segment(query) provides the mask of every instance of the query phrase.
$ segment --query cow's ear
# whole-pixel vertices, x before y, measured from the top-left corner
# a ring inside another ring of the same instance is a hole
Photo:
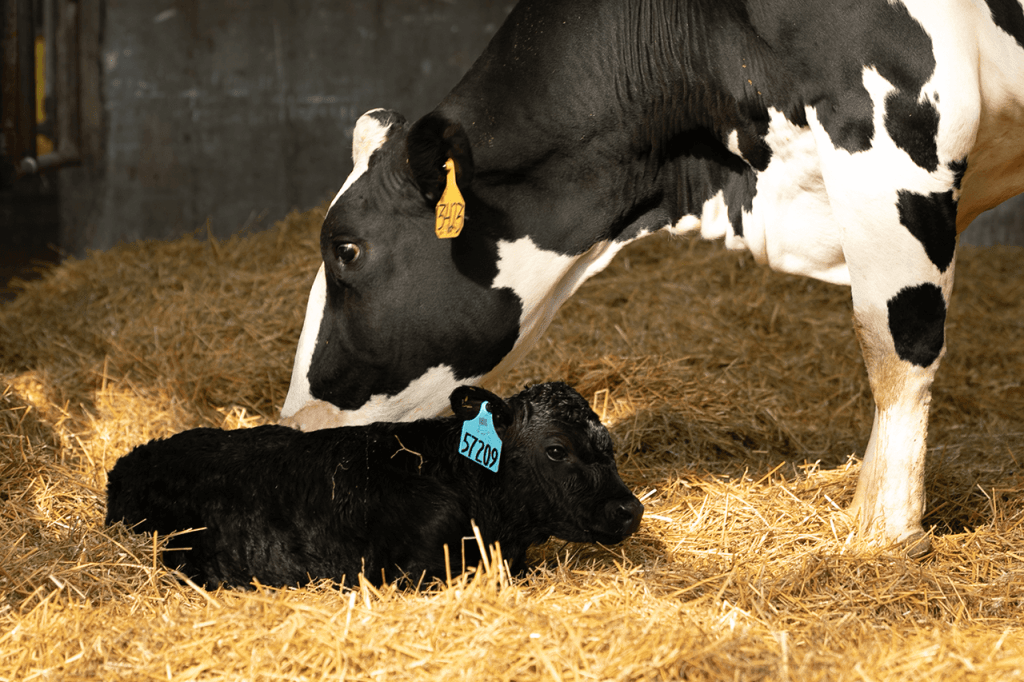
[[[456,181],[461,191],[465,191],[472,182],[474,171],[473,159],[469,139],[460,123],[450,120],[436,112],[431,112],[412,125],[407,138],[407,150],[409,167],[415,181],[428,204],[433,207],[440,198],[446,183],[445,162],[450,158],[454,161]]]
[[[456,417],[462,420],[468,420],[478,415],[481,405],[486,402],[492,415],[495,426],[500,433],[512,423],[512,410],[503,399],[491,392],[479,387],[465,385],[457,388],[450,395],[451,408]]]
[[[365,112],[357,121],[353,130],[353,142],[352,151],[353,163],[355,167],[368,165],[370,156],[380,148],[396,127],[401,129],[407,121],[403,115],[396,111],[379,108]]]

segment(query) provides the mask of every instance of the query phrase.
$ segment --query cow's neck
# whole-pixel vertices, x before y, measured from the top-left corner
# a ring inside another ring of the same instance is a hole
[[[440,105],[439,112],[463,125],[472,143],[476,175],[466,200],[470,225],[475,215],[493,231],[498,244],[498,274],[491,286],[512,288],[523,302],[519,338],[513,351],[484,379],[484,384],[503,375],[543,333],[561,304],[588,278],[603,269],[626,243],[700,212],[711,191],[684,176],[687,168],[679,159],[690,154],[689,142],[713,148],[714,154],[736,161],[722,142],[737,125],[736,102],[718,101],[721,112],[713,112],[697,85],[713,54],[707,48],[717,36],[704,35],[688,50],[687,26],[713,24],[691,14],[719,6],[715,3],[666,4],[662,16],[644,15],[642,8],[660,4],[616,1],[608,3],[565,3],[521,2],[470,72]],[[597,26],[624,25],[631,28],[610,36]],[[628,14],[609,22],[594,15],[603,11]],[[690,112],[698,102],[705,116],[699,120]],[[695,163],[718,163],[714,158]],[[646,53],[635,54],[638,44]]]
[[[464,124],[472,142],[480,197],[510,215],[513,227],[552,242],[542,246],[579,254],[599,239],[626,234],[630,225],[656,205],[665,208],[672,218],[698,214],[707,196],[697,166],[721,164],[716,152],[728,153],[731,145],[757,167],[759,134],[769,125],[763,101],[773,94],[736,85],[735,91],[714,84],[778,83],[781,75],[764,78],[774,59],[741,4],[720,1],[626,0],[548,3],[541,0],[521,1],[472,69],[441,104],[439,110]]]

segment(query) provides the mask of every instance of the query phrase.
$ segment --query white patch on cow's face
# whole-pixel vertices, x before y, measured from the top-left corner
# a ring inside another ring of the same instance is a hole
[[[345,426],[367,424],[380,421],[393,422],[405,422],[434,417],[443,413],[450,408],[449,396],[456,387],[465,384],[480,385],[482,377],[474,377],[459,381],[449,366],[434,366],[395,396],[374,395],[362,406],[355,410],[342,410],[328,402],[312,398],[294,414],[281,420],[282,424],[308,431]]]
[[[394,422],[405,422],[434,417],[444,413],[449,407],[449,396],[456,387],[465,384],[479,385],[481,376],[458,381],[450,367],[441,365],[431,368],[402,391],[394,396],[374,395],[362,406],[355,410],[342,410],[328,402],[312,398],[292,416],[282,419],[281,423],[306,431],[365,424],[381,421]]]
[[[304,321],[297,346],[289,388],[281,414],[282,419],[291,417],[315,399],[311,396],[308,374],[326,304],[326,282],[325,267],[322,263],[312,285],[308,299]]]
[[[339,425],[341,410],[331,404],[314,398],[311,393],[308,375],[325,309],[327,296],[325,266],[321,264],[310,291],[303,325],[297,346],[289,388],[281,413],[282,422],[308,430]],[[331,203],[331,209],[352,184],[367,171],[372,154],[385,143],[390,126],[381,123],[374,114],[384,109],[374,109],[361,116],[358,120],[353,131],[353,170]],[[301,411],[305,415],[300,421],[298,415]],[[300,426],[299,421],[311,426]]]
[[[513,350],[487,375],[486,382],[501,376],[523,356],[536,342],[547,328],[559,308],[587,279],[603,269],[627,242],[599,242],[580,256],[569,256],[537,247],[528,236],[514,241],[498,241],[498,274],[492,284],[492,288],[509,288],[520,300],[523,308],[519,323],[519,335]]]
[[[367,112],[357,120],[353,133],[353,144],[352,153],[354,165],[353,169],[341,188],[335,196],[330,205],[331,208],[350,186],[362,175],[367,171],[370,158],[374,152],[382,146],[386,140],[389,126],[383,125],[371,114],[384,110],[379,108]]]
[[[435,416],[445,411],[449,405],[448,398],[452,390],[463,383],[479,384],[481,376],[461,381],[457,380],[449,366],[439,366],[432,368],[395,396],[375,395],[358,410],[343,411],[331,403],[312,397],[308,375],[326,304],[326,282],[325,267],[321,265],[311,289],[304,322],[297,348],[288,393],[280,415],[280,423],[307,431],[380,421],[408,421]]]

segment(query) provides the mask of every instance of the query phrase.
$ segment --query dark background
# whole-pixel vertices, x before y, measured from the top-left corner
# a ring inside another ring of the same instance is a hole
[[[47,87],[50,121],[38,127],[53,136],[54,118],[73,116],[76,159],[61,167],[14,179],[11,165],[37,150],[3,148],[5,170],[0,195],[0,285],[29,261],[49,261],[144,238],[169,239],[199,230],[221,237],[271,224],[292,209],[308,209],[332,197],[351,169],[351,132],[357,117],[375,106],[397,109],[411,119],[430,111],[467,71],[511,9],[513,0],[68,0],[3,0],[4,16],[28,6],[35,34],[46,39],[45,15],[58,15],[66,5],[74,10],[75,45],[56,40],[51,53],[72,54],[62,64],[78,83],[71,97]],[[4,72],[5,113],[17,83]],[[5,44],[14,42],[10,26],[4,25]]]

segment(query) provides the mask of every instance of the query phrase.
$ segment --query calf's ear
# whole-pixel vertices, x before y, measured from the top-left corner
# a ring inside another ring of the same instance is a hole
[[[494,421],[496,429],[502,430],[512,424],[512,413],[511,409],[502,398],[491,392],[479,387],[465,385],[457,388],[451,393],[450,398],[451,407],[456,417],[463,420],[468,420],[478,415],[482,403],[487,402]]]
[[[461,124],[447,118],[436,112],[431,112],[414,123],[409,132],[406,143],[410,171],[426,201],[432,208],[440,198],[446,184],[447,176],[444,163],[450,158],[454,161],[456,183],[463,192],[470,186],[474,173],[474,167],[470,142]]]

